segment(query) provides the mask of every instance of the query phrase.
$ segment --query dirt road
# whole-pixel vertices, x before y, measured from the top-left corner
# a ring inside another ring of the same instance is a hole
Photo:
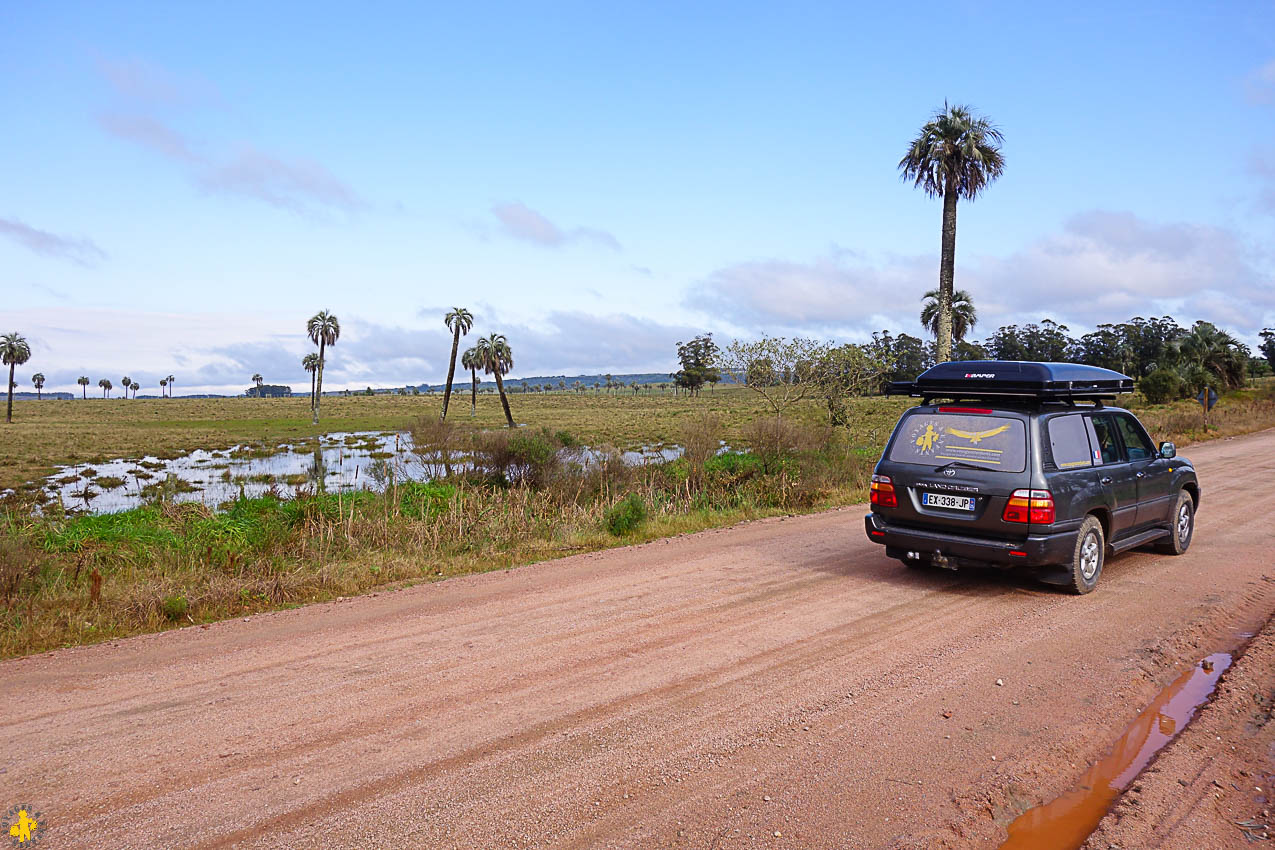
[[[25,801],[43,812],[46,846],[107,848],[338,847],[995,847],[1013,815],[1066,789],[1164,683],[1198,659],[1225,632],[1275,608],[1271,495],[1275,478],[1275,431],[1191,449],[1205,492],[1194,545],[1184,558],[1134,552],[1108,563],[1099,592],[1079,598],[1003,574],[920,572],[904,569],[863,538],[862,508],[771,521],[373,596],[13,661],[0,665],[0,808]]]

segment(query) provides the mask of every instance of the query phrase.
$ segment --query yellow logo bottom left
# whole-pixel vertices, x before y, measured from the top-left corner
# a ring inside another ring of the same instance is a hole
[[[8,834],[11,846],[20,847],[30,847],[38,844],[43,835],[40,822],[43,815],[27,804],[22,804],[11,807],[6,814],[5,823],[8,827]]]

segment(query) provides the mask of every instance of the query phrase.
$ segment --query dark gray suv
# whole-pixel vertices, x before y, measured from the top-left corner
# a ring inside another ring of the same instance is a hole
[[[1078,364],[998,361],[967,361],[938,364],[911,382],[894,383],[888,392],[919,397],[922,403],[902,414],[871,480],[871,511],[865,519],[868,538],[886,546],[886,554],[909,565],[1036,567],[1041,579],[1083,594],[1095,589],[1107,556],[1152,542],[1165,552],[1179,555],[1189,548],[1201,493],[1194,467],[1167,442],[1156,446],[1134,414],[1104,403],[1133,389],[1132,379],[1112,371]]]

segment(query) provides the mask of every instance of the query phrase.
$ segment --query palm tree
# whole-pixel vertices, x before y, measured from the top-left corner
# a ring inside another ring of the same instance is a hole
[[[122,387],[125,392],[125,398],[129,397],[128,396],[128,391],[130,387],[132,379],[126,375],[122,379]]]
[[[166,397],[165,389],[168,383],[167,379],[163,377],[159,382],[161,389],[161,398]]]
[[[1227,332],[1206,321],[1197,321],[1188,333],[1174,344],[1184,363],[1196,367],[1217,378],[1222,384],[1224,389],[1243,387],[1249,354],[1242,344]]]
[[[466,335],[473,326],[473,315],[467,310],[460,307],[454,307],[444,318],[445,325],[452,331],[453,337],[447,379],[445,386],[441,419],[445,419],[448,410],[456,364],[459,342],[462,335]]]
[[[12,423],[13,389],[15,385],[14,372],[16,365],[24,364],[29,360],[31,353],[29,343],[18,332],[13,332],[0,337],[0,362],[9,366],[9,382],[6,415],[6,423]]]
[[[254,373],[251,379],[257,388],[257,394],[259,397],[262,395],[261,390],[263,379],[262,375],[259,373]]]
[[[461,356],[461,367],[470,369],[471,373],[471,417],[476,416],[476,398],[478,387],[477,370],[481,365],[477,350],[474,346],[464,352]]]
[[[167,377],[168,393],[168,397],[172,399],[172,390],[175,383],[175,377],[171,374]]]
[[[1000,148],[1003,138],[1001,131],[985,117],[975,116],[967,106],[950,106],[946,104],[925,124],[898,165],[904,179],[911,180],[929,196],[943,198],[937,329],[937,358],[940,362],[950,360],[952,345],[952,311],[957,209],[958,198],[974,199],[1004,172],[1004,159]]]
[[[134,401],[136,397],[136,392],[140,389],[140,385],[137,381],[133,381],[128,388],[132,390],[133,394]]]
[[[314,400],[312,411],[312,424],[318,425],[322,387],[323,373],[325,365],[325,350],[328,345],[335,345],[340,335],[340,327],[338,318],[328,310],[322,310],[309,319],[306,327],[309,338],[319,346],[317,373]]]
[[[110,390],[113,386],[110,379],[99,379],[98,384],[103,390],[103,399],[107,398]]]
[[[319,359],[317,353],[309,353],[302,358],[302,366],[304,370],[310,373],[312,382],[311,395],[311,407],[314,408],[315,398],[316,376],[318,368]]]
[[[508,373],[514,364],[512,352],[504,335],[494,333],[487,337],[480,338],[475,347],[479,363],[485,373],[493,375],[509,428],[513,428],[515,425],[503,385],[503,375]]]
[[[85,376],[80,376],[77,380],[77,384],[82,387],[82,398],[86,399],[86,389],[90,382],[89,377]]]
[[[963,341],[969,331],[977,325],[977,313],[969,293],[963,290],[957,290],[952,293],[951,334],[953,344]],[[925,293],[920,318],[921,324],[937,337],[939,333],[939,314],[940,290],[934,289]]]
[[[45,376],[41,373],[35,373],[32,377],[32,382],[37,391],[37,395],[38,401],[42,396],[42,389],[45,383]]]

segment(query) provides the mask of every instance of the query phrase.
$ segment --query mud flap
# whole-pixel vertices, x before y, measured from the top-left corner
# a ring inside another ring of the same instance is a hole
[[[1037,573],[1037,579],[1041,582],[1046,584],[1062,586],[1069,586],[1072,582],[1072,577],[1070,568],[1062,566],[1046,567],[1040,569]]]

